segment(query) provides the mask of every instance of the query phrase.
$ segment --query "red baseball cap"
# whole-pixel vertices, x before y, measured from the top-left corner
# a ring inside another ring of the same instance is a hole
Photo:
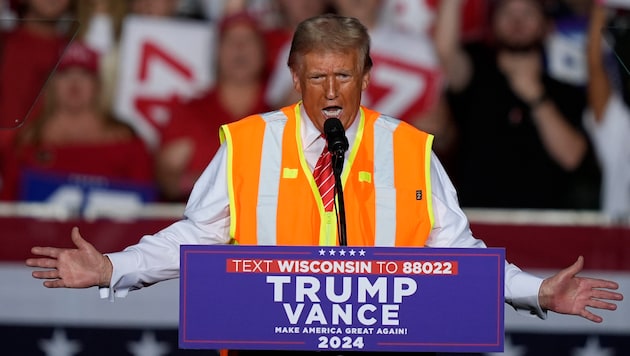
[[[93,74],[97,74],[99,67],[99,57],[98,53],[90,48],[86,45],[80,42],[72,42],[65,51],[61,59],[57,69],[60,72],[70,68],[78,67],[84,69]]]
[[[222,36],[227,29],[234,25],[238,24],[242,24],[247,25],[255,30],[255,31],[260,32],[260,27],[258,21],[252,15],[245,11],[241,11],[229,14],[222,17],[218,25],[219,35]]]

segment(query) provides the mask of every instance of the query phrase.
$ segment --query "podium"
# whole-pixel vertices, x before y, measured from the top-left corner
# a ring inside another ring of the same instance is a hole
[[[505,251],[501,248],[403,248],[395,247],[192,245],[182,245],[181,252],[179,347],[185,349],[292,350],[314,351],[441,352],[502,352],[504,339],[504,275]]]

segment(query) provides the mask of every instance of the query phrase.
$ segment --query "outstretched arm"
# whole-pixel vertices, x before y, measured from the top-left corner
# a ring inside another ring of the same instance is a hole
[[[443,0],[439,2],[436,16],[434,38],[437,53],[442,67],[446,77],[447,85],[450,89],[456,92],[460,91],[467,86],[472,77],[473,68],[467,53],[463,50],[460,35],[461,14],[464,6],[464,0]]]
[[[609,99],[612,94],[612,90],[603,60],[603,55],[602,50],[603,46],[602,39],[602,29],[606,26],[607,10],[600,0],[592,5],[588,30],[587,45],[587,58],[589,78],[587,87],[588,99],[588,103],[593,111],[595,120],[599,122],[603,119],[605,110]]]
[[[32,273],[33,277],[39,279],[44,279],[44,286],[50,288],[87,288],[95,286],[109,286],[113,268],[109,258],[100,253],[94,246],[81,237],[77,226],[72,229],[71,237],[76,248],[34,247],[30,250],[33,254],[44,257],[32,258],[26,259],[26,264],[32,267],[45,268],[48,270],[37,270]]]
[[[539,291],[539,301],[542,308],[544,309],[563,314],[578,315],[594,322],[599,323],[603,321],[602,317],[593,313],[588,308],[593,308],[607,310],[616,310],[617,306],[609,301],[619,301],[623,300],[623,295],[619,293],[611,291],[618,289],[618,284],[612,281],[591,278],[579,277],[576,275],[583,269],[583,258],[581,255],[574,264],[554,275],[544,280]]]

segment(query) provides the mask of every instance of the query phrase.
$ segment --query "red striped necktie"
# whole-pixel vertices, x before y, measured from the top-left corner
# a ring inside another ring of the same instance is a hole
[[[332,165],[332,157],[326,145],[319,158],[313,173],[315,180],[321,195],[325,211],[332,211],[333,209],[335,194],[335,182]]]

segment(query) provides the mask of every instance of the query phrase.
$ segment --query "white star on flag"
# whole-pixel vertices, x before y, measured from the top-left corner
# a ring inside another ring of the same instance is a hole
[[[590,336],[587,340],[585,346],[582,348],[575,348],[572,353],[572,356],[615,356],[615,351],[609,348],[602,348],[599,342],[598,337],[594,336]]]
[[[71,356],[76,354],[80,352],[82,348],[78,341],[72,341],[68,339],[64,330],[62,329],[55,329],[51,339],[45,339],[38,342],[40,349],[44,352],[46,356]]]
[[[487,356],[522,356],[526,355],[527,351],[526,347],[524,346],[517,346],[513,344],[510,337],[509,336],[505,338],[504,343],[504,352],[492,353],[486,353]]]
[[[143,333],[140,341],[128,342],[128,350],[132,355],[137,356],[157,356],[166,355],[170,352],[170,348],[166,342],[158,342],[154,333],[146,331]]]

